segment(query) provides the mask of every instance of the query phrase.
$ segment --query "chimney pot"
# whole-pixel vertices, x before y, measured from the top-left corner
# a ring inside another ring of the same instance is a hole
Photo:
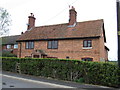
[[[72,8],[73,9],[75,9],[73,5]]]
[[[31,16],[35,16],[33,15],[35,14],[31,13],[30,12]]]

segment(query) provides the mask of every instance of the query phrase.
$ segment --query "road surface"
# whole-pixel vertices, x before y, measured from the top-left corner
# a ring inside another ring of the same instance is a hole
[[[8,72],[3,72],[2,75],[2,86],[3,90],[5,89],[3,88],[67,88],[67,89],[71,88],[69,89],[74,88],[79,88],[81,90],[86,90],[90,89],[94,90],[92,89],[96,90],[97,89],[102,90],[106,89],[104,90],[115,90],[112,88],[102,86],[90,85],[85,84],[81,84],[70,82],[61,81],[57,80],[49,79],[38,77],[27,75],[19,74]]]

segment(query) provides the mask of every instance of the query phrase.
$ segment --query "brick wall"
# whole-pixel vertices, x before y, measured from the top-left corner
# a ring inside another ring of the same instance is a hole
[[[81,60],[81,58],[87,58],[85,57],[93,58],[94,61],[99,61],[101,57],[102,58],[105,58],[106,53],[105,50],[104,45],[103,38],[95,38],[97,39],[92,39],[92,49],[83,49],[83,40],[86,40],[84,39],[65,40],[58,40],[58,49],[47,49],[47,41],[35,41],[34,44],[34,49],[25,49],[25,42],[20,42],[22,43],[21,50],[21,56],[20,53],[20,48],[18,50],[18,57],[26,57],[31,56],[31,53],[36,50],[43,50],[48,56],[53,57],[57,57],[61,59],[65,59],[67,56],[71,59],[77,59]],[[20,44],[19,42],[18,46],[19,45],[18,47],[20,47]]]
[[[100,48],[100,61],[104,61],[108,59],[108,54],[107,56],[108,53],[105,48],[104,41],[104,39],[103,30],[101,30],[101,38],[99,40],[100,46],[99,50]]]

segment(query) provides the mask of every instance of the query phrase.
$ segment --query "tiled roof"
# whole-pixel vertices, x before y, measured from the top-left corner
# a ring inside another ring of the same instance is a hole
[[[16,35],[14,36],[9,36],[1,37],[2,41],[2,44],[16,44],[17,42],[16,41],[20,35]]]
[[[28,31],[27,31],[19,37],[18,41],[33,40],[37,40],[52,39],[56,39],[71,38],[76,38],[91,37],[96,37],[101,35],[101,31],[100,31],[103,26],[103,20],[101,19],[99,20],[88,21],[82,22],[77,22],[75,26],[74,27],[70,27],[69,28],[68,23],[63,24],[51,25],[45,26],[35,27]]]

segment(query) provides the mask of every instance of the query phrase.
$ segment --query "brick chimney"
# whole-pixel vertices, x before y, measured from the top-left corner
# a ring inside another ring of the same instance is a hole
[[[28,21],[28,25],[27,30],[28,30],[33,27],[35,26],[35,19],[37,18],[35,18],[33,13],[30,14],[32,15],[27,18],[29,18]]]
[[[72,5],[72,7],[69,11],[69,25],[75,25],[76,24],[77,12],[76,12],[74,7]]]

